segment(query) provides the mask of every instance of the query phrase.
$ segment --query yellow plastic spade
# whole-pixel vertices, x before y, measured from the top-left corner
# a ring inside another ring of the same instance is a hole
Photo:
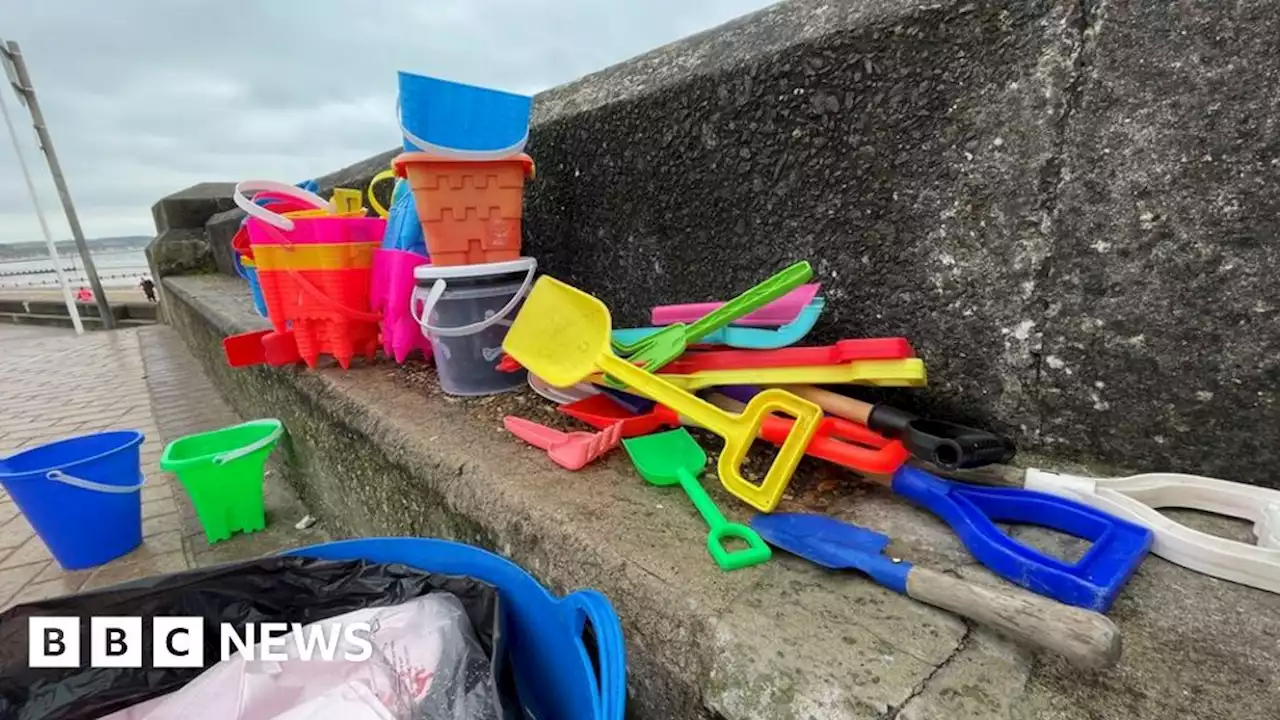
[[[856,384],[886,387],[925,387],[927,378],[923,361],[917,357],[900,359],[856,360],[837,365],[705,370],[687,374],[658,374],[659,378],[674,386],[690,391],[712,387],[732,385],[771,385]],[[597,374],[591,378],[592,382],[603,383],[603,376]]]
[[[726,443],[718,461],[718,474],[726,490],[762,512],[771,512],[779,502],[823,415],[818,405],[778,389],[767,389],[754,396],[741,414],[728,413],[614,355],[610,349],[611,317],[605,305],[594,297],[546,275],[538,280],[503,341],[503,349],[533,374],[558,387],[570,387],[601,370],[722,437]],[[741,475],[741,465],[765,417],[774,412],[783,412],[797,419],[761,485],[752,484]]]

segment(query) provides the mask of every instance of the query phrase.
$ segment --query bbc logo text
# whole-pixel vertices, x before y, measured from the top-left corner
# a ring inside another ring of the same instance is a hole
[[[82,619],[77,616],[29,617],[28,628],[29,666],[33,668],[75,668],[87,666],[98,668],[205,668],[205,637],[207,629],[204,618],[189,616],[159,616],[146,619],[134,616],[90,617],[88,637],[82,637]],[[370,623],[330,623],[309,625],[276,622],[243,625],[220,624],[218,628],[220,659],[226,660],[238,653],[248,660],[285,661],[290,659],[363,662],[373,655]],[[150,639],[151,656],[143,658],[148,632]]]

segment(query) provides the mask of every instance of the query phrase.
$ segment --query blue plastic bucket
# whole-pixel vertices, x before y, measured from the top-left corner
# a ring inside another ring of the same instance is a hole
[[[478,87],[400,71],[399,76],[400,116],[406,151],[420,151],[439,156],[468,160],[496,160],[520,153],[527,141],[532,105],[531,97]]]
[[[382,249],[410,252],[424,256],[428,256],[425,237],[416,209],[415,199],[405,179],[397,179],[393,193],[383,242]]]
[[[262,317],[267,318],[267,309],[261,287],[256,274],[256,267],[248,267],[244,266],[238,254],[234,254],[234,263],[237,273],[248,282],[251,290],[255,311]]]
[[[468,576],[488,583],[498,590],[504,613],[504,644],[511,656],[517,691],[528,715],[544,720],[623,720],[626,695],[625,650],[620,622],[606,596],[594,590],[579,590],[557,600],[527,572],[508,560],[473,546],[437,539],[415,538],[371,538],[333,542],[290,551],[284,554],[334,560],[363,560],[380,563],[400,563],[432,573]]]
[[[66,570],[79,570],[101,565],[128,553],[140,545],[142,540],[140,446],[145,436],[138,431],[111,431],[70,438],[28,449],[0,460],[0,481],[61,567]]]

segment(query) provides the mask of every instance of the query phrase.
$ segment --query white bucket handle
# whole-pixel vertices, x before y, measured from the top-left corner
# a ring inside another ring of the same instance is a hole
[[[70,475],[58,470],[51,470],[44,476],[49,480],[62,483],[73,487],[96,492],[114,494],[127,494],[139,491],[145,485],[145,476],[140,473],[138,484],[131,486],[124,486],[101,483]]]
[[[265,191],[287,195],[312,205],[317,209],[333,211],[332,204],[315,194],[292,185],[268,180],[248,180],[237,183],[233,196],[234,203],[247,214],[284,231],[291,231],[295,228],[292,220],[259,205],[251,200],[245,193]]]
[[[405,127],[402,116],[400,99],[397,94],[396,105],[396,115],[403,137],[421,151],[440,157],[445,158],[472,161],[491,161],[505,159],[521,152],[524,148],[529,138],[529,131],[516,143],[506,148],[482,151],[460,150],[436,145],[418,137]]]
[[[426,320],[447,288],[446,279],[440,278],[436,279],[426,296],[422,297],[422,288],[415,285],[410,298],[410,314],[424,332],[432,333],[444,337],[459,337],[478,333],[504,320],[526,296],[532,284],[537,267],[536,259],[531,261],[525,277],[520,288],[503,308],[489,317],[468,325],[452,328],[443,328],[430,325]],[[420,316],[414,311],[419,301],[423,301],[423,311]]]
[[[274,443],[283,434],[283,425],[276,428],[272,433],[261,439],[243,447],[215,456],[212,462],[216,465],[222,465],[253,453]]]

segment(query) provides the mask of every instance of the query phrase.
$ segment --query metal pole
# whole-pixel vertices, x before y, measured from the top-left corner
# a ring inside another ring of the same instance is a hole
[[[0,93],[0,110],[10,135],[18,161],[38,218],[63,295],[72,322],[77,335],[83,334],[84,330],[77,306],[72,296],[69,283],[65,277],[57,251],[55,242],[49,229],[27,166],[24,159],[18,137],[7,108],[7,103]]]
[[[15,88],[27,105],[43,151],[46,157],[74,239],[76,244],[100,314],[104,329],[110,330],[115,326],[113,314],[100,282],[81,227],[52,142],[18,43],[9,40],[5,48],[8,62],[12,64],[16,77]]]

